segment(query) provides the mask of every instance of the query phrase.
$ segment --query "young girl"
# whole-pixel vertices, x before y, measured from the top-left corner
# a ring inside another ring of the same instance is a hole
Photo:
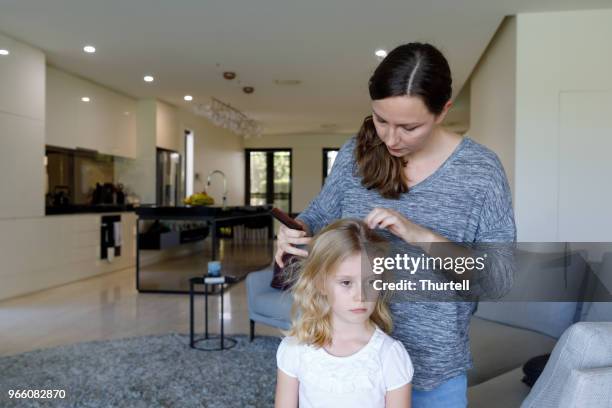
[[[302,408],[317,407],[410,407],[411,383],[414,370],[410,358],[403,345],[389,336],[392,327],[390,314],[381,296],[371,288],[372,280],[377,278],[371,272],[370,263],[361,260],[367,260],[366,249],[383,243],[384,239],[368,228],[362,221],[346,219],[334,223],[325,228],[311,242],[308,256],[301,265],[299,276],[293,288],[293,325],[277,349],[277,382],[275,408],[298,407]]]

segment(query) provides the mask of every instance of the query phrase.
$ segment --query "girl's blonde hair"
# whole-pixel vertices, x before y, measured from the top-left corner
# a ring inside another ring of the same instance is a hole
[[[344,219],[335,222],[323,229],[314,237],[309,246],[309,255],[298,264],[297,277],[293,286],[292,327],[284,334],[296,337],[299,342],[320,347],[330,344],[332,339],[331,308],[326,293],[325,287],[328,277],[333,276],[341,262],[353,255],[358,254],[370,257],[373,252],[379,254],[384,253],[387,241],[368,227],[364,222],[356,219]],[[392,320],[384,295],[377,297],[376,304],[370,320],[389,335],[392,329]]]

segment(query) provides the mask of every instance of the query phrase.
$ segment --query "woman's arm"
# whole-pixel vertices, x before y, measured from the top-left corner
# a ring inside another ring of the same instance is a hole
[[[390,391],[387,391],[385,397],[385,408],[411,408],[411,392],[412,388],[410,382],[401,387]]]
[[[297,378],[289,376],[279,369],[277,369],[277,380],[275,402],[275,408],[298,408],[298,396],[299,382]]]

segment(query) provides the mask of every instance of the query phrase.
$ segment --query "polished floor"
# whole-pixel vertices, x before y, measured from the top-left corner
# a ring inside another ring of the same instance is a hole
[[[0,301],[0,356],[10,355],[33,350],[80,342],[131,337],[172,332],[189,333],[189,295],[138,293],[136,289],[134,268],[123,270],[8,300]],[[245,282],[241,281],[226,292],[224,300],[224,326],[226,334],[248,334],[249,326]],[[209,297],[210,332],[218,332],[219,322],[219,297]],[[203,296],[199,296],[195,305],[197,313],[196,330],[203,331]],[[256,325],[256,335],[280,335],[280,330],[262,325]]]

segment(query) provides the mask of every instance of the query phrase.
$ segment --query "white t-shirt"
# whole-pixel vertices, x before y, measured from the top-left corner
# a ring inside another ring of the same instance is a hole
[[[377,328],[366,346],[350,356],[339,357],[329,354],[325,349],[298,343],[295,337],[284,337],[277,350],[277,365],[284,373],[299,380],[299,408],[348,407],[361,407],[366,408],[385,407],[385,393],[411,382],[414,371],[410,357],[402,344]]]

